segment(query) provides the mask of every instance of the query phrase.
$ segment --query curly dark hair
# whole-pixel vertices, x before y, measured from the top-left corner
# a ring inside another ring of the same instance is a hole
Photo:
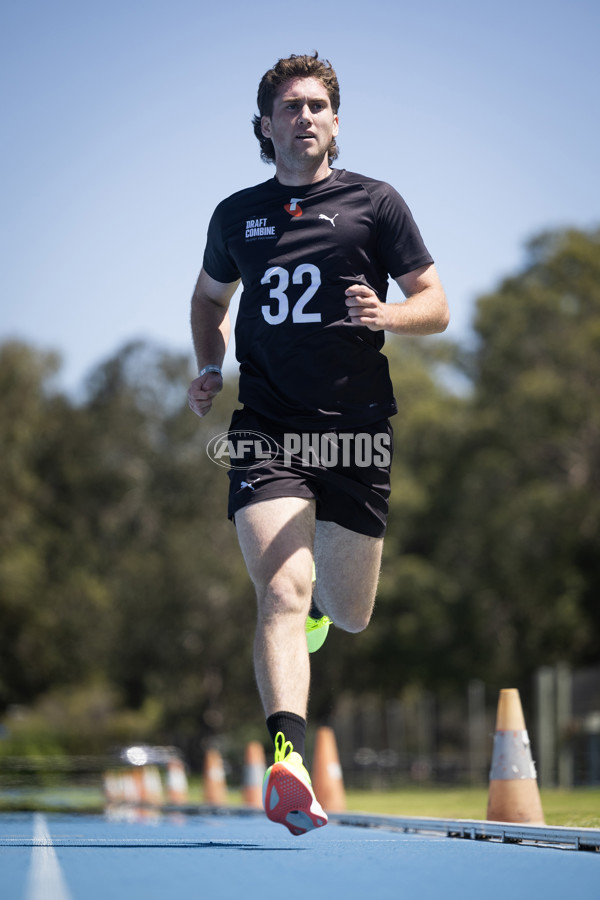
[[[262,78],[258,88],[257,101],[259,114],[254,116],[252,122],[255,135],[260,143],[260,154],[263,161],[269,163],[275,162],[275,153],[272,141],[263,135],[261,129],[261,116],[272,116],[275,95],[279,87],[295,78],[315,78],[322,82],[327,91],[334,115],[338,113],[340,102],[340,91],[337,76],[330,62],[319,57],[316,51],[311,55],[291,55],[287,58],[280,59]],[[328,150],[329,163],[333,162],[340,152],[333,137]]]

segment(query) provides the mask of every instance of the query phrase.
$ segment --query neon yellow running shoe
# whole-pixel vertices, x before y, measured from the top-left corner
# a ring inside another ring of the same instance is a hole
[[[282,732],[278,732],[275,739],[275,748],[274,763],[265,773],[263,784],[263,803],[267,817],[272,821],[285,825],[293,835],[300,835],[327,824],[328,817],[318,802],[313,791],[310,776],[304,765],[300,754],[294,752],[292,743],[286,740]]]
[[[308,652],[312,653],[318,650],[323,644],[327,636],[332,620],[327,616],[320,613],[313,604],[306,620],[305,627],[307,642]],[[316,571],[314,561],[313,563],[312,576],[313,586],[316,581]],[[314,612],[318,612],[318,616],[310,615]]]
[[[323,645],[328,633],[329,627],[333,622],[328,616],[324,615],[319,618],[314,618],[309,615],[306,620],[305,627],[308,651],[312,653],[316,651]]]

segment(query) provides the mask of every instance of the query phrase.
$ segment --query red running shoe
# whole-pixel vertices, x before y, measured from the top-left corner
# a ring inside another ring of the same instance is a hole
[[[294,752],[292,743],[285,740],[284,734],[280,732],[276,735],[274,764],[266,770],[263,783],[263,804],[268,818],[272,821],[285,825],[293,835],[300,835],[327,824],[328,817],[318,802],[313,791],[310,776],[304,765],[300,754]]]

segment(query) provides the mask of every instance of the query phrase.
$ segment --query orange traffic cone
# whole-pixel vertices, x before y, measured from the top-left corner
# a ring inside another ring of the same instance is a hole
[[[135,769],[134,773],[137,784],[138,796],[138,802],[154,806],[162,805],[163,799],[163,794],[162,783],[159,770],[156,766],[144,765]]]
[[[313,788],[317,799],[325,811],[330,812],[344,811],[346,807],[346,802],[342,771],[334,731],[329,727],[322,726],[317,729],[313,759],[312,776]]]
[[[127,804],[137,804],[142,802],[141,787],[141,781],[137,774],[137,771],[124,771],[121,777],[122,801]]]
[[[265,755],[263,745],[257,741],[250,741],[246,747],[244,759],[243,780],[242,794],[244,803],[247,806],[258,808],[262,808],[262,786],[264,775],[266,770]]]
[[[203,782],[204,802],[213,805],[224,805],[226,801],[226,787],[225,772],[222,757],[218,750],[214,748],[210,748],[206,751],[204,763],[204,778]]]
[[[122,798],[121,789],[121,782],[117,772],[110,770],[108,770],[103,773],[103,790],[106,803],[110,805],[120,802]]]
[[[188,783],[184,763],[179,759],[173,758],[168,761],[167,768],[167,792],[170,803],[175,804],[184,804],[188,802]]]
[[[545,824],[536,777],[536,772],[518,690],[514,689],[502,689],[499,697],[489,789],[487,813],[487,820],[531,824]]]

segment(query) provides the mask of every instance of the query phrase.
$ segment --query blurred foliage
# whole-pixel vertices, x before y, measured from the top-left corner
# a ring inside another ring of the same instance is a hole
[[[236,401],[236,379],[230,379],[209,417],[199,421],[185,405],[192,360],[143,343],[130,343],[90,374],[82,401],[71,401],[53,386],[60,360],[21,343],[7,342],[0,349],[0,711],[13,741],[43,741],[65,750],[142,739],[180,744],[194,760],[208,740],[224,735],[262,738],[261,713],[252,671],[253,594],[226,510],[228,479],[204,452],[210,438],[226,429]],[[523,686],[537,667],[561,660],[582,666],[600,657],[600,558],[598,540],[600,521],[600,231],[544,233],[529,243],[524,268],[478,302],[471,350],[440,339],[389,338],[386,345],[398,400],[390,518],[376,612],[369,629],[360,635],[331,634],[327,652],[313,656],[312,715],[325,720],[343,690],[397,696],[405,686],[420,685],[441,692],[462,689],[471,678]]]

